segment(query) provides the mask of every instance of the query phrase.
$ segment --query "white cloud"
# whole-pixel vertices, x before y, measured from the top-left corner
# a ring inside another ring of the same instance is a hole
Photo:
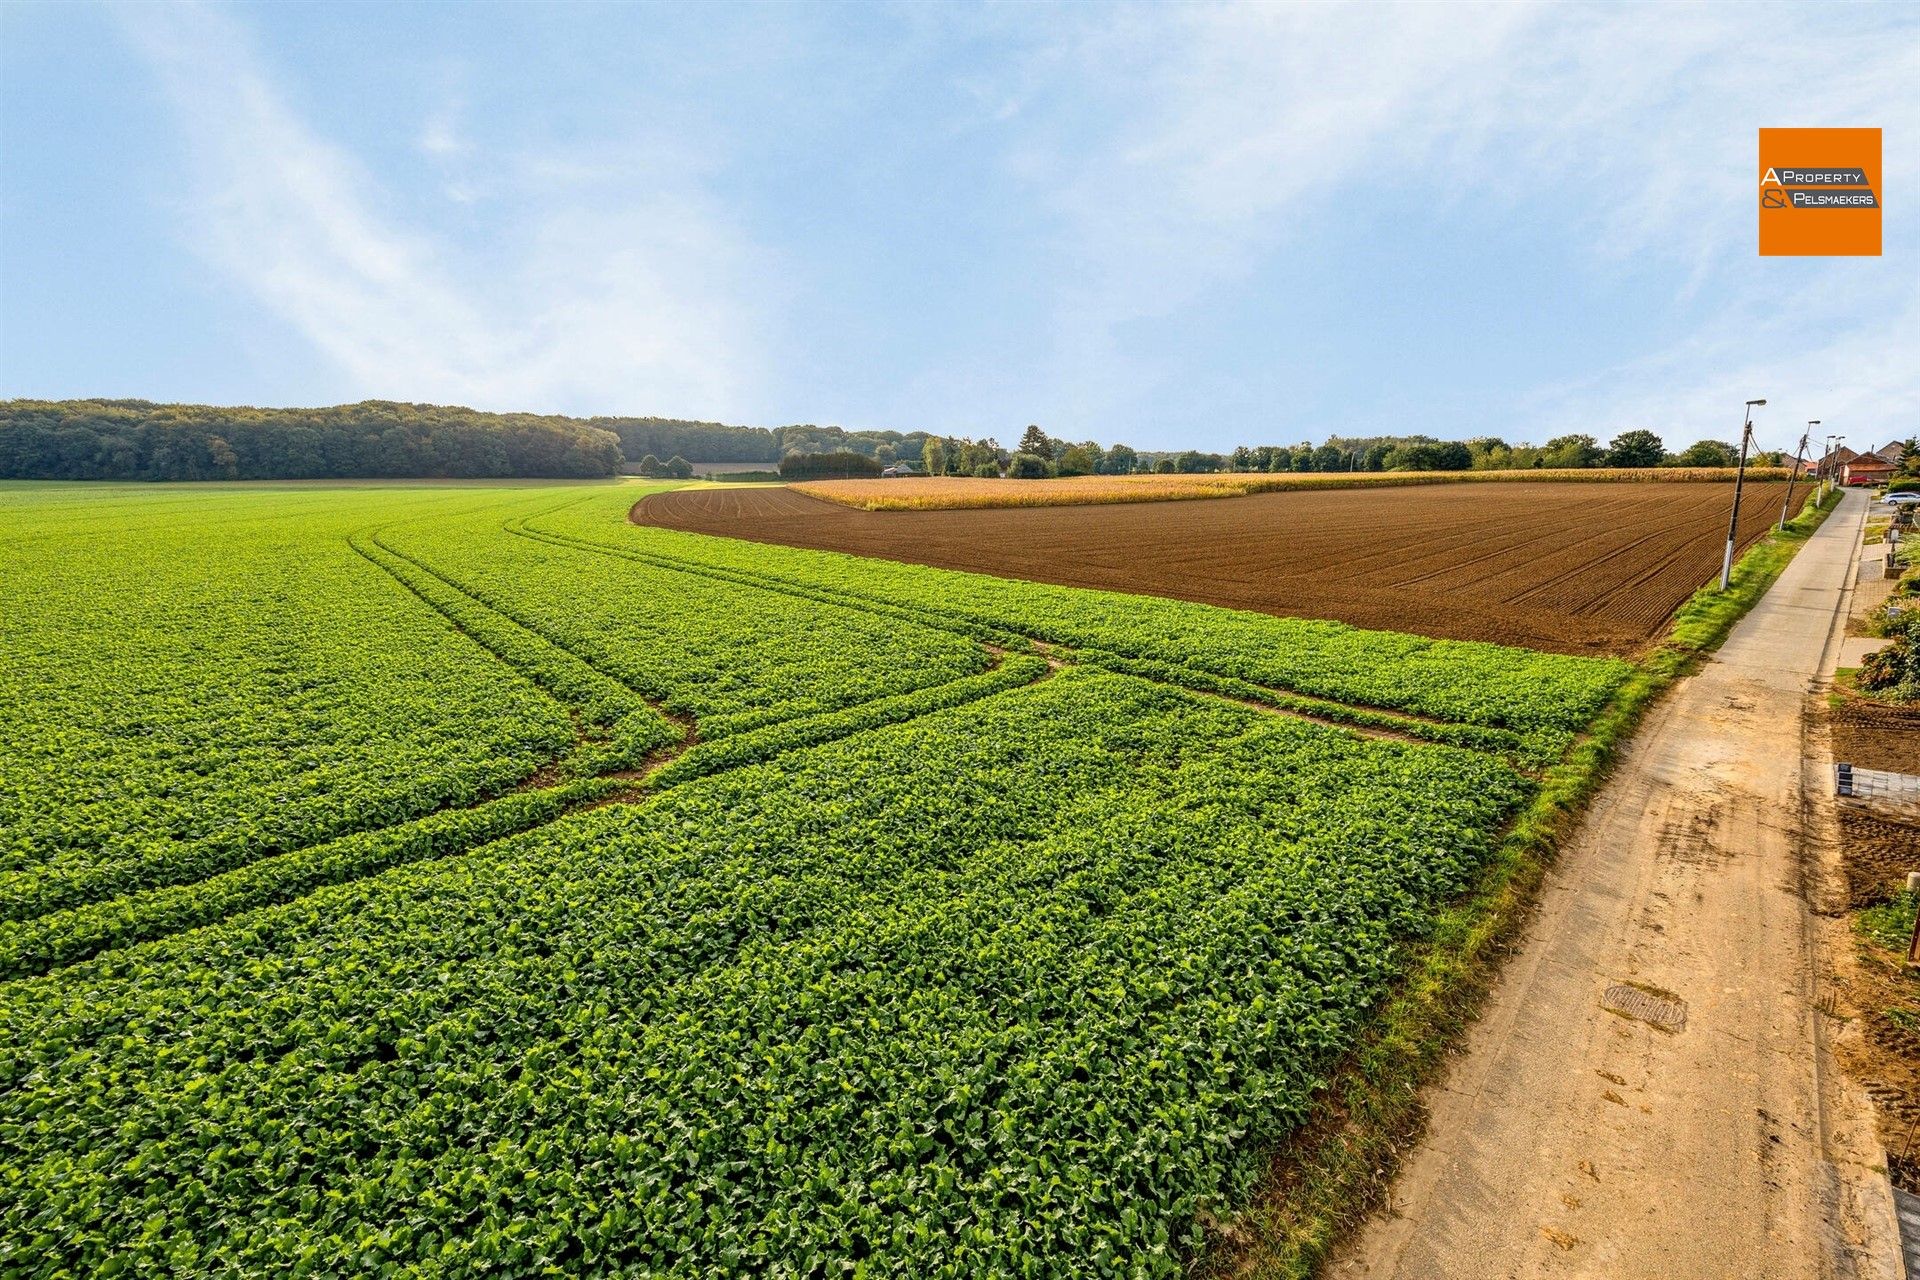
[[[1886,260],[1871,274],[1833,266],[1849,293],[1779,288],[1787,273],[1754,271],[1752,168],[1758,126],[1872,124],[1885,129],[1888,187],[1911,191],[1920,179],[1905,140],[1920,135],[1920,27],[1909,8],[1502,5],[1227,5],[1110,11],[1076,24],[1008,78],[1023,84],[1064,73],[1112,106],[1106,129],[1031,133],[1016,163],[1062,223],[1054,320],[1056,400],[1095,422],[1150,391],[1159,373],[1125,339],[1129,324],[1197,310],[1272,254],[1315,252],[1295,237],[1302,202],[1413,190],[1445,217],[1457,201],[1497,211],[1547,191],[1579,207],[1565,238],[1571,260],[1591,272],[1652,266],[1671,274],[1676,305],[1711,287],[1735,300],[1725,312],[1765,317],[1742,327],[1716,317],[1678,351],[1650,355],[1570,388],[1515,389],[1550,420],[1578,419],[1583,405],[1553,397],[1606,388],[1610,404],[1635,404],[1646,418],[1687,417],[1694,396],[1719,402],[1734,381],[1790,389],[1844,367],[1858,380],[1860,405],[1911,406],[1920,384],[1920,363],[1892,356],[1920,319],[1914,273]]]
[[[1897,199],[1888,206],[1889,258],[1865,271],[1834,264],[1787,271],[1755,262],[1750,182],[1755,128],[1763,124],[1879,124],[1887,131],[1887,183],[1895,193],[1920,187],[1909,139],[1920,135],[1920,23],[1899,8],[1312,4],[939,11],[928,22],[941,52],[988,28],[1027,53],[956,73],[970,143],[1005,148],[1043,243],[1017,246],[1050,264],[1016,286],[1050,312],[1051,340],[984,370],[944,352],[902,377],[894,411],[905,418],[1044,411],[1061,430],[1140,433],[1136,401],[1195,373],[1192,354],[1139,336],[1207,328],[1206,312],[1274,256],[1317,252],[1297,231],[1327,198],[1429,210],[1435,218],[1536,217],[1542,191],[1553,196],[1566,270],[1598,278],[1615,270],[1670,280],[1674,312],[1706,315],[1695,332],[1567,383],[1515,387],[1500,411],[1515,435],[1653,425],[1670,433],[1722,434],[1723,402],[1762,393],[1778,403],[1913,413],[1920,367],[1899,355],[1920,324],[1920,291],[1898,260],[1915,246]],[[725,148],[668,136],[664,126],[563,145],[490,135],[461,74],[442,75],[436,104],[403,139],[419,173],[382,175],[298,116],[243,32],[214,10],[146,5],[125,10],[126,25],[159,74],[194,156],[187,234],[200,253],[334,360],[353,392],[545,409],[662,411],[750,419],[799,412],[763,393],[758,360],[767,343],[807,345],[773,320],[768,282],[781,279],[707,192]],[[432,215],[402,201],[422,188],[446,197]]]
[[[488,162],[460,126],[457,102],[427,123],[416,143],[437,161],[462,163],[445,189],[459,199],[505,191],[513,197],[482,254],[388,213],[378,175],[300,120],[283,100],[246,35],[216,11],[194,6],[136,6],[121,11],[130,38],[152,64],[182,128],[193,162],[191,193],[182,209],[192,247],[337,363],[350,394],[551,411],[740,414],[753,379],[746,287],[754,256],[694,182],[645,165],[658,150],[635,144],[630,165],[571,166],[562,156]],[[609,173],[623,174],[624,188],[605,185]]]

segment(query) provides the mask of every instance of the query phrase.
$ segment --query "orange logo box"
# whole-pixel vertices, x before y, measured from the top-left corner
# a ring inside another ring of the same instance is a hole
[[[1759,254],[1763,256],[1880,256],[1882,251],[1881,188],[1882,131],[1878,128],[1763,128],[1759,130]]]

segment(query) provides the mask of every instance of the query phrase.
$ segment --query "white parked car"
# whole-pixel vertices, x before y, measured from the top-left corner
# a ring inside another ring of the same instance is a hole
[[[1909,505],[1920,504],[1920,492],[1896,492],[1885,495],[1881,501],[1886,504],[1895,505]]]

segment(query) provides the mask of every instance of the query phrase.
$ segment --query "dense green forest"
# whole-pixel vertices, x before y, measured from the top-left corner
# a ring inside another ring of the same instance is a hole
[[[267,409],[155,404],[139,400],[37,401],[0,401],[0,477],[25,479],[128,480],[308,479],[387,477],[590,477],[616,474],[623,460],[616,436],[578,420],[556,416],[480,413],[469,409],[375,401],[317,409]]]
[[[870,456],[849,450],[839,450],[830,452],[808,453],[796,451],[784,456],[779,465],[779,474],[782,479],[792,480],[871,477],[881,475],[883,468],[882,463]]]
[[[596,417],[582,420],[586,425],[615,433],[629,463],[650,454],[660,458],[679,456],[698,463],[723,462],[763,462],[774,465],[790,453],[812,454],[846,452],[879,459],[883,464],[898,459],[917,461],[920,457],[926,432],[848,431],[840,427],[803,424],[771,428],[732,426],[718,423],[657,418]]]
[[[293,479],[384,477],[589,477],[636,469],[647,456],[709,462],[766,462],[770,469],[788,454],[849,453],[885,462],[920,459],[925,432],[853,431],[807,424],[764,429],[652,417],[577,418],[376,401],[311,410],[160,404],[140,400],[0,401],[0,478],[121,480]]]

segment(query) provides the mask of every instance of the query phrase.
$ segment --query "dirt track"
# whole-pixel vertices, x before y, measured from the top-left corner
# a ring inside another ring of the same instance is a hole
[[[1897,1276],[1892,1205],[1865,1101],[1827,1068],[1825,1044],[1839,1020],[1815,982],[1816,940],[1809,900],[1815,822],[1802,797],[1831,785],[1821,763],[1803,763],[1808,684],[1831,664],[1845,584],[1865,504],[1854,494],[1809,542],[1712,660],[1654,707],[1543,885],[1540,910],[1445,1079],[1427,1091],[1429,1130],[1393,1183],[1390,1213],[1376,1216],[1325,1274],[1374,1280],[1571,1277],[1593,1280],[1830,1280]]]
[[[678,490],[645,498],[633,510],[635,523],[757,541],[837,551],[1060,584],[1167,596],[1280,615],[1330,618],[1362,626],[1513,644],[1570,654],[1632,653],[1660,631],[1675,608],[1719,569],[1732,486],[1708,483],[1641,484],[1519,483],[1280,493],[1200,501],[985,510],[864,512],[781,489]],[[1749,483],[1742,506],[1741,546],[1755,540],[1778,518],[1784,485]]]

